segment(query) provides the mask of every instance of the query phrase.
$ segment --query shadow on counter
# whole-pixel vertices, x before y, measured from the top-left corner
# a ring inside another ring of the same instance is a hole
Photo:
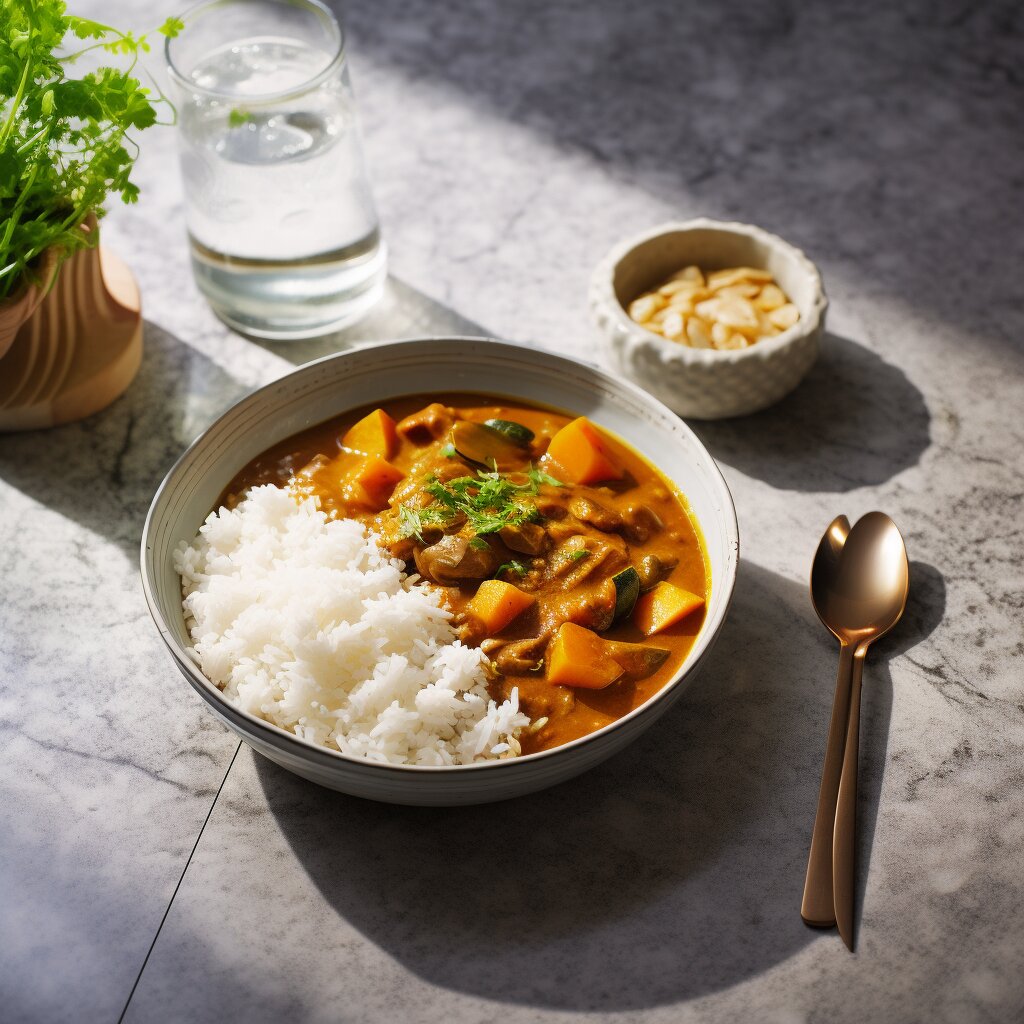
[[[742,564],[732,611],[719,642],[689,694],[636,744],[590,773],[554,789],[502,804],[456,809],[422,809],[378,805],[311,787],[261,757],[255,760],[267,803],[295,855],[336,912],[407,968],[436,985],[500,1001],[569,1011],[626,1010],[662,1005],[723,989],[785,960],[819,936],[800,922],[799,907],[832,697],[835,648],[813,615],[803,587],[755,565]],[[877,655],[867,669],[861,763],[870,767],[861,789],[862,866],[869,863],[891,715],[892,687]],[[917,641],[941,618],[941,595],[929,588],[924,610],[908,612],[905,646]]]
[[[487,336],[489,331],[393,276],[388,275],[381,300],[367,314],[351,326],[320,337],[290,341],[271,341],[246,335],[247,339],[276,355],[298,365],[341,351],[356,344],[423,336]]]
[[[224,410],[250,389],[201,353],[151,321],[145,321],[142,365],[130,388],[108,408],[80,422],[51,429],[4,435],[0,444],[0,478],[48,508],[76,522],[97,535],[118,544],[133,560],[137,558],[145,515],[163,477],[190,442]]]
[[[930,417],[922,394],[902,371],[859,343],[827,332],[823,340],[820,358],[797,388],[775,406],[747,417],[716,421],[687,421],[715,458],[779,489],[818,492],[841,492],[882,483],[917,463],[930,442]]]

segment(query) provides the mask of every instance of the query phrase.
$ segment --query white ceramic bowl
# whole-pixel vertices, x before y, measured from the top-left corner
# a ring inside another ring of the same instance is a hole
[[[143,588],[152,616],[180,671],[213,712],[253,748],[287,769],[324,786],[366,798],[404,804],[453,805],[501,800],[541,789],[585,771],[629,744],[675,702],[699,667],[720,631],[731,599],[738,562],[737,522],[731,495],[716,464],[691,431],[675,415],[634,386],[569,359],[522,346],[483,339],[439,338],[397,342],[347,351],[305,365],[238,402],[199,437],[172,468],[155,495],[143,532],[141,558]],[[525,399],[589,416],[654,461],[685,493],[702,528],[710,563],[711,592],[705,621],[693,651],[675,678],[647,703],[600,731],[555,749],[514,759],[454,767],[391,766],[370,762],[305,743],[284,730],[238,709],[205,677],[187,653],[189,642],[182,611],[180,582],[171,561],[178,542],[192,539],[231,478],[252,458],[292,434],[358,406],[410,394],[454,391],[478,392]]]
[[[589,297],[591,315],[602,335],[611,364],[680,414],[692,418],[715,419],[749,414],[777,402],[797,385],[817,358],[828,303],[819,272],[803,252],[783,240],[753,225],[700,219],[665,224],[616,246],[598,266],[592,278]],[[660,284],[684,266],[694,264],[708,270],[744,265],[769,270],[801,313],[798,323],[780,334],[737,351],[693,349],[649,332],[630,318],[625,309],[634,298]]]

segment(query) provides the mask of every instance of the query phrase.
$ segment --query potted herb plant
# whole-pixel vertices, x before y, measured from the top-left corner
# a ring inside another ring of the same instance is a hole
[[[32,315],[68,259],[99,242],[94,220],[103,216],[108,196],[117,195],[126,203],[136,202],[139,192],[129,177],[138,150],[130,134],[157,123],[156,105],[169,104],[157,86],[146,88],[134,74],[140,55],[150,49],[147,37],[67,14],[63,0],[0,0],[0,358],[9,350],[21,326]],[[154,31],[173,37],[184,25],[172,17]],[[84,68],[79,78],[72,72]]]

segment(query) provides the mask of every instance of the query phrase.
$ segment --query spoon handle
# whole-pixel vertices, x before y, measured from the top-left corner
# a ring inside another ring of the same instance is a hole
[[[833,889],[833,838],[836,819],[836,809],[847,729],[854,647],[844,642],[840,649],[838,674],[816,812],[800,915],[809,926],[830,927],[836,923]]]
[[[859,745],[859,724],[863,668],[868,645],[862,643],[855,651],[853,660],[848,727],[845,742],[842,771],[836,807],[833,843],[833,877],[835,917],[840,934],[849,949],[853,950],[857,784]]]

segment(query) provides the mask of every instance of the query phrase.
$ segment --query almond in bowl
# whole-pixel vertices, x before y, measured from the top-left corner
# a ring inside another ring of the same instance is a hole
[[[764,338],[773,337],[796,324],[800,316],[799,310],[778,285],[769,271],[751,267],[727,268],[706,273],[697,265],[689,265],[674,274],[656,289],[646,292],[629,304],[628,311],[631,318],[647,330],[690,348],[726,350],[743,350]]]
[[[614,247],[595,269],[589,293],[590,313],[603,338],[606,358],[615,370],[630,378],[682,416],[707,420],[747,415],[773,405],[796,387],[817,359],[828,304],[818,270],[805,254],[779,237],[753,225],[704,219],[667,223]]]

